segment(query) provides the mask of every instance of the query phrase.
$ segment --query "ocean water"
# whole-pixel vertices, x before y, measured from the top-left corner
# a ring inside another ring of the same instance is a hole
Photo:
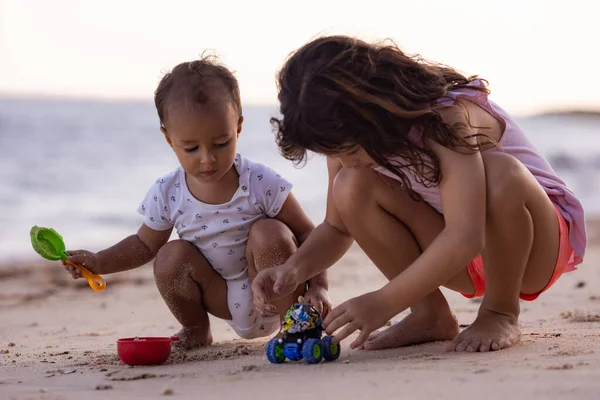
[[[178,163],[159,130],[157,117],[152,103],[140,102],[135,103],[48,99],[26,99],[0,98],[0,261],[38,258],[32,250],[29,239],[29,229],[34,225],[53,227],[63,236],[68,249],[84,248],[97,251],[135,232],[142,222],[142,217],[135,211],[149,188],[156,179],[177,167]],[[588,214],[600,213],[600,116],[580,114],[553,114],[516,119],[539,150],[547,156],[559,174],[582,201]],[[327,181],[324,157],[313,155],[303,168],[298,168],[278,154],[269,120],[276,112],[276,107],[245,106],[244,110],[245,122],[238,146],[239,152],[276,170],[295,184],[293,191],[311,218],[317,223],[324,217]]]

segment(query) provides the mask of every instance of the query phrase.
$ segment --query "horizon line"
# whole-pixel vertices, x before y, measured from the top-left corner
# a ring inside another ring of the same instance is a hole
[[[81,95],[69,94],[57,94],[26,92],[6,92],[0,91],[0,99],[4,99],[9,100],[13,99],[18,100],[41,100],[74,101],[109,103],[140,103],[153,104],[153,98],[133,96],[129,97],[123,96],[110,97],[106,96],[86,94]],[[529,111],[521,111],[512,113],[517,117],[526,117],[541,116],[551,114],[581,114],[600,115],[600,105],[595,106],[582,104],[576,105],[565,104],[561,106],[556,105],[554,106],[538,107]],[[242,105],[254,107],[278,107],[278,102],[256,101],[242,102]]]

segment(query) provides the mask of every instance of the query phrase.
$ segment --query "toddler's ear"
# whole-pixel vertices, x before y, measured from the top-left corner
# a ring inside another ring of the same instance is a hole
[[[161,125],[160,130],[163,134],[164,135],[167,142],[173,148],[171,140],[168,134],[166,129],[162,126]]]
[[[238,121],[237,134],[238,138],[242,130],[243,120],[244,122],[244,117],[242,116],[240,116]]]

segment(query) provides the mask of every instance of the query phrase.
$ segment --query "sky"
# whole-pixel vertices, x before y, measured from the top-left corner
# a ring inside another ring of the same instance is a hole
[[[568,108],[600,109],[600,81],[598,77],[600,25],[593,1],[579,0],[560,1],[512,0],[501,1],[461,0],[432,1],[378,0],[231,1],[73,0],[0,0],[0,94],[87,97],[106,99],[152,99],[153,92],[163,73],[178,63],[195,59],[205,50],[220,56],[224,63],[236,72],[245,104],[276,104],[275,75],[289,53],[313,38],[326,34],[346,34],[369,40],[393,38],[404,51],[452,66],[467,74],[476,74],[489,80],[493,99],[507,109],[521,114]]]

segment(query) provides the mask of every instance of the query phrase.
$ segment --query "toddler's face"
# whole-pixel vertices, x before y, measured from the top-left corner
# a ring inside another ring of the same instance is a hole
[[[237,111],[230,101],[224,100],[214,100],[211,104],[205,105],[192,104],[188,102],[180,102],[169,106],[167,113],[167,126],[161,129],[176,155],[182,167],[188,175],[200,181],[209,182],[215,182],[219,180],[232,168],[237,148],[237,140],[242,128],[243,117],[239,116]]]

